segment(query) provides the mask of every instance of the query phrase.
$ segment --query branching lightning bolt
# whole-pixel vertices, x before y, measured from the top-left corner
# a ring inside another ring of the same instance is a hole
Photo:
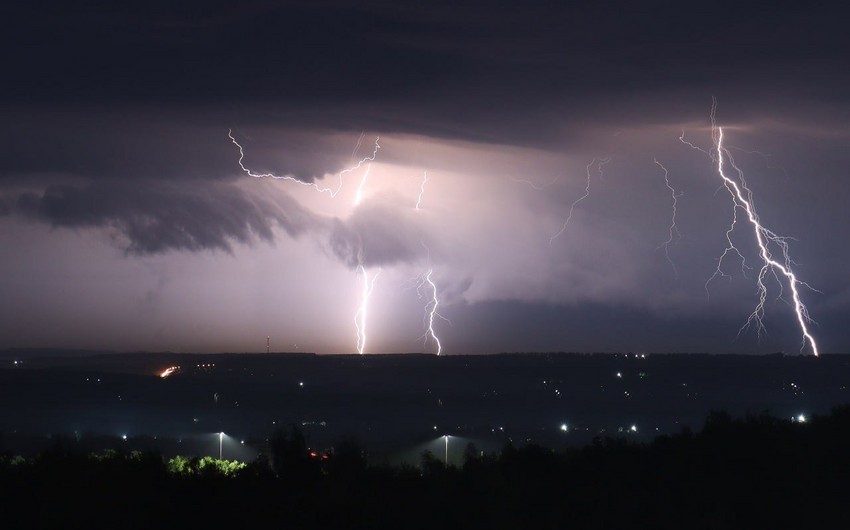
[[[726,276],[722,269],[722,260],[732,251],[743,257],[730,238],[737,222],[737,211],[742,209],[753,228],[761,259],[763,264],[757,276],[758,303],[739,333],[751,325],[755,325],[759,336],[765,331],[763,321],[767,290],[764,280],[768,274],[772,274],[781,287],[780,276],[785,276],[790,287],[795,314],[803,335],[801,349],[805,348],[807,341],[815,357],[820,355],[815,340],[807,327],[813,323],[806,307],[800,299],[799,286],[812,287],[798,279],[791,269],[792,261],[789,254],[788,238],[776,234],[762,225],[755,209],[751,190],[747,186],[742,170],[737,166],[728,148],[724,146],[723,129],[715,124],[716,99],[712,106],[711,116],[713,149],[712,158],[717,163],[717,171],[733,201],[733,218],[732,223],[726,235],[728,245],[719,259],[717,269],[708,282],[718,275]],[[771,242],[779,249],[783,262],[775,260],[769,248]],[[739,184],[726,175],[725,168],[727,164],[737,173]]]
[[[728,149],[732,150],[736,150],[744,153],[752,155],[756,155],[762,158],[765,162],[765,166],[769,169],[776,169],[782,172],[786,179],[789,177],[787,170],[782,166],[772,165],[770,160],[772,156],[771,154],[756,150],[748,150],[733,146],[728,146]]]
[[[654,158],[654,163],[662,169],[664,173],[665,186],[670,190],[672,201],[672,212],[670,224],[668,230],[668,239],[662,243],[659,247],[664,249],[666,259],[670,264],[673,270],[675,277],[678,278],[677,267],[670,257],[669,252],[669,245],[673,243],[674,239],[680,239],[681,235],[677,227],[676,221],[677,211],[677,202],[681,194],[677,194],[675,189],[670,185],[668,170],[658,160]]]
[[[339,193],[343,186],[344,176],[359,169],[365,164],[374,161],[380,148],[379,137],[376,137],[373,151],[371,155],[359,160],[355,165],[344,169],[337,174],[339,182],[336,188],[332,188],[321,186],[315,182],[306,182],[291,175],[277,175],[273,173],[256,173],[245,166],[243,162],[245,156],[243,148],[236,140],[233,135],[232,129],[228,131],[228,136],[232,142],[238,149],[240,154],[238,163],[243,172],[252,177],[257,178],[268,178],[292,181],[302,185],[312,187],[321,193],[327,193],[333,198]],[[355,153],[362,140],[362,134],[355,149]],[[365,175],[361,182],[361,189],[365,181]],[[369,168],[367,167],[367,175]]]
[[[691,142],[685,139],[685,132],[683,129],[679,138],[680,142],[692,148],[692,149],[700,151],[708,156],[713,158],[710,152],[697,146]]]
[[[354,197],[354,205],[357,206],[361,202],[364,188],[371,169],[371,162],[375,161],[378,152],[380,148],[379,137],[376,137],[372,153],[356,162],[353,166],[344,169],[337,174],[339,181],[336,188],[324,187],[315,182],[305,182],[291,175],[279,175],[272,173],[256,173],[245,166],[243,162],[245,156],[243,147],[235,140],[231,128],[228,132],[228,136],[233,144],[238,148],[240,154],[238,163],[243,172],[254,178],[268,178],[292,181],[302,185],[311,187],[321,193],[328,193],[333,199],[343,188],[344,176],[359,169],[366,163],[366,170],[362,176]],[[362,263],[362,256],[358,256],[357,272],[362,275],[363,283],[360,305],[354,319],[357,332],[357,347],[358,353],[363,354],[366,346],[367,312],[369,301],[377,278],[381,272],[380,268],[371,278]],[[364,133],[360,134],[351,156],[354,157],[362,144]]]
[[[441,342],[435,331],[435,316],[451,323],[438,312],[439,302],[437,287],[432,278],[433,272],[433,268],[429,266],[429,269],[419,277],[420,282],[417,288],[417,292],[422,300],[425,296],[422,289],[427,284],[430,291],[430,296],[425,308],[425,313],[424,322],[427,329],[421,338],[427,345],[428,336],[432,339],[436,346],[436,354],[441,356],[442,347]]]
[[[586,171],[587,179],[586,183],[585,194],[580,197],[571,204],[568,215],[559,231],[550,237],[550,246],[552,245],[553,241],[565,231],[570,221],[577,203],[578,204],[585,199],[590,196],[591,180],[591,168],[595,163],[600,176],[602,175],[602,167],[606,164],[610,162],[610,158],[604,158],[600,159],[594,158],[586,167]]]
[[[366,330],[367,332],[367,313],[369,300],[372,294],[377,279],[381,272],[380,268],[370,279],[368,273],[363,265],[358,265],[357,270],[358,274],[362,275],[362,282],[361,303],[354,320],[357,333],[357,347],[358,353],[362,355],[365,350],[367,339]]]

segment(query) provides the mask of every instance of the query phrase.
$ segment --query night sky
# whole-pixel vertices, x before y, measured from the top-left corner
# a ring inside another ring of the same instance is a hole
[[[731,237],[747,262],[728,254],[721,264],[725,276],[712,278],[724,249],[734,207],[710,156],[681,142],[712,152],[711,99],[729,151],[744,174],[763,225],[788,239],[794,272],[816,290],[801,289],[822,352],[850,352],[850,246],[846,244],[850,197],[850,87],[848,9],[835,2],[595,2],[576,8],[557,2],[416,2],[186,2],[6,2],[0,9],[3,79],[0,88],[0,348],[49,347],[197,352],[265,351],[267,335],[274,350],[352,353],[358,345],[354,318],[361,303],[363,271],[376,278],[368,309],[366,353],[437,351],[424,326],[432,290],[416,278],[431,269],[440,304],[434,327],[446,354],[513,351],[797,353],[802,341],[787,288],[768,275],[764,322],[767,335],[741,329],[757,302],[758,253],[753,232],[742,215]],[[245,167],[335,189],[339,173],[378,150],[374,161],[346,174],[335,198],[292,180],[253,178],[243,171],[228,131],[243,148]],[[590,196],[577,203],[564,232],[554,239],[589,182]],[[674,194],[678,234],[669,232]]]

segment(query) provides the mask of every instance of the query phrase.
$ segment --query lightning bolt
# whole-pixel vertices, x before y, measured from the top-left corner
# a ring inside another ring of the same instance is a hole
[[[354,206],[359,205],[362,200],[363,190],[371,169],[371,164],[368,164],[366,170],[363,174],[359,185],[356,191],[354,199]]]
[[[727,149],[732,149],[751,155],[756,155],[760,157],[764,160],[765,167],[769,169],[775,169],[781,171],[787,180],[790,177],[786,169],[782,166],[776,165],[772,165],[771,160],[772,154],[756,150],[748,150],[733,146],[729,145]]]
[[[358,265],[357,271],[362,277],[362,283],[361,302],[358,310],[355,315],[354,321],[357,334],[357,347],[358,353],[362,355],[365,350],[367,339],[366,330],[367,332],[367,311],[370,298],[374,289],[375,283],[381,272],[380,268],[370,279],[368,273],[363,265]]]
[[[670,191],[672,202],[672,211],[670,224],[668,230],[668,239],[662,243],[659,247],[664,249],[666,259],[670,264],[673,270],[675,277],[678,278],[677,267],[670,257],[669,252],[669,245],[673,243],[674,239],[678,239],[682,237],[676,225],[677,207],[678,198],[682,195],[677,195],[676,190],[670,185],[668,170],[655,157],[653,162],[663,170],[665,185]]]
[[[374,161],[380,148],[379,137],[376,137],[372,154],[366,157],[361,159],[354,165],[344,169],[337,174],[338,180],[338,184],[336,188],[332,188],[321,186],[316,182],[305,182],[291,175],[279,175],[272,173],[256,173],[245,166],[243,162],[245,156],[243,147],[237,142],[232,133],[232,129],[228,131],[228,136],[233,144],[238,148],[240,156],[239,155],[238,163],[243,172],[252,177],[257,178],[270,178],[280,180],[292,181],[302,185],[311,187],[322,193],[328,193],[333,199],[339,193],[343,186],[344,176],[359,169],[364,165]],[[362,133],[360,138],[354,152],[358,149],[362,139]],[[365,181],[366,175],[363,176],[360,187],[361,189]],[[367,175],[370,168],[370,166],[367,166]]]
[[[440,318],[450,323],[450,322],[438,312],[439,302],[437,286],[432,278],[433,272],[433,268],[429,266],[429,269],[418,277],[419,283],[416,290],[421,300],[426,297],[422,290],[426,284],[430,292],[430,295],[425,307],[425,316],[423,321],[427,331],[420,338],[427,344],[429,336],[436,346],[436,355],[441,355],[442,349],[441,342],[435,331],[435,318]]]
[[[436,346],[436,354],[441,355],[442,347],[441,342],[434,329],[434,321],[436,316],[450,323],[446,318],[439,314],[437,310],[439,305],[438,291],[436,285],[432,278],[433,272],[433,268],[430,264],[431,260],[430,250],[424,242],[420,242],[428,254],[429,269],[414,279],[417,283],[417,293],[420,300],[424,299],[423,288],[426,284],[429,286],[431,294],[430,298],[425,307],[425,315],[424,319],[426,331],[420,338],[427,344],[429,335]],[[415,207],[417,211],[421,210],[421,204],[425,191],[425,187],[428,180],[427,172],[423,172],[423,178],[420,185],[420,189]]]
[[[358,140],[353,150],[350,159],[354,159],[362,144],[362,142],[365,136],[365,132],[361,132],[360,137],[359,135]]]
[[[763,322],[767,290],[764,281],[768,274],[772,274],[781,288],[780,276],[784,276],[791,290],[794,310],[802,334],[801,351],[808,343],[814,355],[818,357],[819,353],[815,340],[807,326],[813,322],[806,307],[800,299],[799,286],[811,288],[807,283],[800,281],[791,269],[792,261],[789,254],[788,238],[776,234],[762,225],[755,209],[751,190],[747,186],[742,170],[737,166],[728,148],[724,146],[724,137],[722,127],[717,126],[715,118],[717,100],[713,100],[711,115],[711,125],[713,148],[712,159],[716,162],[717,171],[733,202],[733,221],[726,234],[727,246],[719,260],[717,269],[708,282],[718,275],[726,276],[721,267],[724,257],[733,251],[743,258],[731,239],[731,234],[738,220],[737,213],[739,209],[743,212],[753,229],[762,264],[757,277],[758,303],[738,333],[754,324],[760,337],[765,330]],[[782,263],[774,258],[769,248],[771,243],[778,249],[782,257]],[[728,164],[737,175],[739,183],[728,177],[725,169]]]
[[[566,229],[570,221],[576,206],[579,203],[590,196],[591,180],[591,167],[596,164],[600,178],[603,174],[602,170],[603,166],[610,162],[611,158],[603,158],[599,159],[595,158],[586,166],[586,171],[587,179],[586,183],[585,194],[580,197],[571,204],[568,215],[559,231],[550,237],[550,246],[552,245],[553,241],[561,235]]]
[[[415,210],[421,210],[421,204],[422,200],[425,190],[425,186],[428,180],[427,172],[423,172],[423,178],[420,185],[420,189],[415,207]]]
[[[692,148],[692,149],[700,151],[708,156],[713,158],[710,152],[695,145],[691,142],[685,139],[685,132],[683,129],[679,138],[680,142]],[[713,109],[716,107],[712,107]]]
[[[244,165],[244,150],[234,137],[231,128],[228,132],[229,139],[239,150],[239,155],[238,163],[243,172],[252,177],[292,181],[302,185],[311,187],[321,193],[328,193],[333,199],[340,192],[343,186],[345,176],[359,169],[365,164],[366,169],[362,176],[353,200],[355,208],[361,202],[365,185],[371,169],[371,162],[375,161],[380,147],[379,141],[381,137],[376,137],[372,153],[356,162],[353,166],[344,169],[338,173],[338,185],[334,188],[324,187],[315,182],[305,182],[291,175],[279,175],[272,173],[258,173],[251,170]],[[362,263],[362,256],[358,256],[358,263],[357,272],[363,277],[363,284],[361,296],[361,302],[354,319],[357,332],[357,347],[358,353],[363,354],[366,346],[366,329],[368,304],[377,278],[381,272],[380,268],[371,278]],[[361,133],[351,155],[353,159],[362,144],[365,133]]]

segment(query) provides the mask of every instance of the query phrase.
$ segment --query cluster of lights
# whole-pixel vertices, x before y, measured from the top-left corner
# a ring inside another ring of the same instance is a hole
[[[171,366],[162,371],[159,375],[159,377],[164,379],[167,378],[175,372],[181,368],[178,366]]]

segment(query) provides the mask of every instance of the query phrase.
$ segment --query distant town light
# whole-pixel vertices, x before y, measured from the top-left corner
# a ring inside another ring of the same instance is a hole
[[[800,423],[806,423],[807,421],[807,419],[805,415],[804,414],[800,414],[796,417],[796,421]]]
[[[633,432],[637,432],[637,426],[633,424],[630,428],[630,431]]]
[[[560,430],[563,432],[568,432],[568,427],[566,423],[563,423],[562,425],[561,423]]]

